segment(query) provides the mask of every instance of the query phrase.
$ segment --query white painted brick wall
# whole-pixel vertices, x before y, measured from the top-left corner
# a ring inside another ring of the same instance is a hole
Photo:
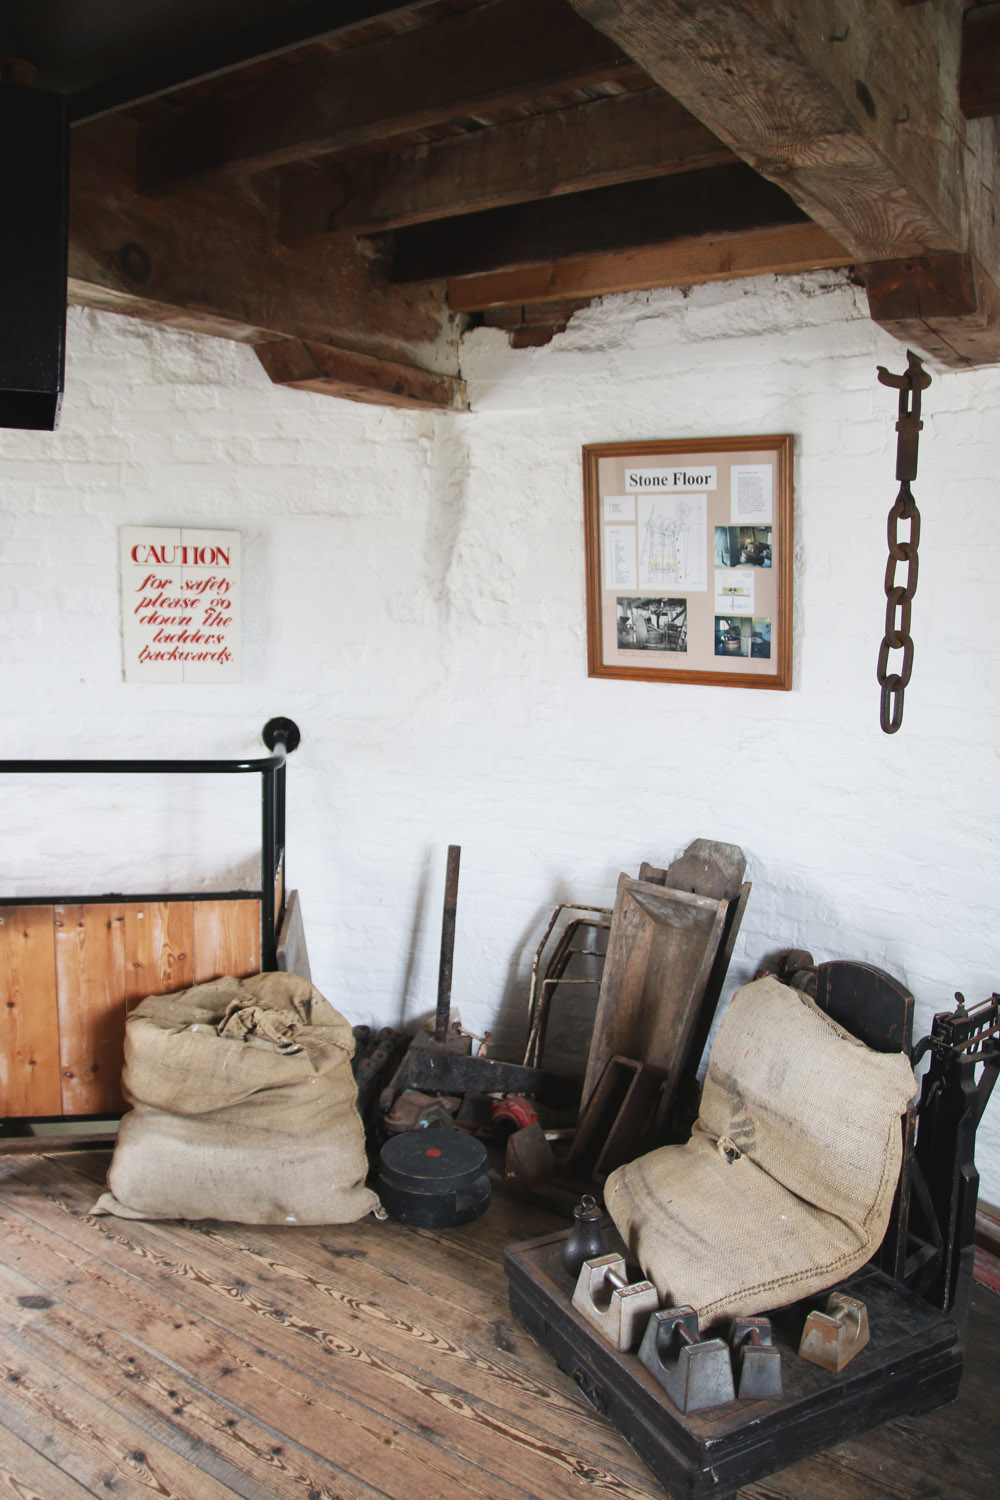
[[[463,341],[473,414],[436,417],[380,410],[272,388],[249,349],[95,313],[71,313],[66,405],[56,435],[0,433],[0,679],[6,756],[259,754],[259,728],[275,713],[296,718],[304,738],[289,767],[289,878],[301,893],[316,983],[351,1019],[410,1024],[434,1006],[445,848],[463,845],[453,997],[467,1023],[519,1052],[530,961],[552,906],[561,901],[611,902],[618,872],[669,859],[696,835],[742,843],[755,883],[730,979],[743,982],[766,952],[794,945],[883,964],[915,990],[920,1027],[960,989],[977,1001],[997,986],[997,638],[1000,370],[932,373],[916,494],[923,516],[914,673],[900,735],[880,734],[874,666],[884,617],[885,516],[894,496],[895,394],[876,384],[876,363],[902,370],[906,352],[869,323],[862,297],[836,273],[605,298],[544,349],[511,352],[499,331],[480,330]],[[789,431],[796,435],[795,689],[785,694],[586,678],[580,448],[584,442]],[[0,782],[5,855],[0,894],[231,887],[252,869],[257,835],[256,784],[176,778],[159,784]],[[125,523],[236,528],[244,539],[245,681],[227,686],[134,686],[121,681],[116,529]],[[993,1101],[980,1134],[985,1197],[1000,1203],[1000,1103]]]

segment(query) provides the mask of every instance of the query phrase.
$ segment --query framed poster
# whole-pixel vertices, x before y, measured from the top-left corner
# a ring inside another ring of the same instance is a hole
[[[788,690],[792,682],[792,436],[772,435],[585,445],[583,450],[585,519],[588,662],[589,676]]]

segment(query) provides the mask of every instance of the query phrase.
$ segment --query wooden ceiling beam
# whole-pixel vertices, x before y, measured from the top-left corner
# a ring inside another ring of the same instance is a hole
[[[955,326],[951,360],[956,363],[1000,362],[1000,329],[988,335],[1000,283],[1000,163],[992,121],[963,121],[958,104],[961,10],[957,5],[873,6],[869,0],[832,0],[820,7],[798,0],[754,0],[753,5],[715,0],[569,0],[576,11],[611,39],[757,171],[783,187],[817,223],[862,263],[955,254],[971,256],[978,309],[967,316],[968,341]]]
[[[281,182],[279,236],[288,243],[312,235],[346,230],[367,233],[635,180],[700,169],[735,161],[734,154],[675,100],[655,86],[630,94],[608,97],[433,143],[357,158]]]
[[[277,56],[320,39],[344,32],[389,13],[404,13],[426,7],[432,0],[337,0],[336,6],[329,0],[304,0],[300,5],[284,10],[198,46],[176,51],[69,93],[71,122],[82,123],[196,83],[220,77],[252,63]]]
[[[590,256],[693,237],[802,223],[806,214],[781,190],[738,161],[720,167],[597,189],[397,230],[393,237],[392,279],[401,282],[435,280],[581,256]]]
[[[455,313],[471,313],[493,308],[539,304],[668,286],[683,286],[771,273],[779,274],[850,265],[854,257],[819,227],[807,221],[792,226],[694,238],[667,244],[453,279],[448,284],[448,302]]]
[[[199,188],[165,201],[140,198],[132,186],[135,126],[123,117],[109,117],[73,132],[70,183],[69,291],[74,303],[123,313],[171,326],[255,344],[304,339],[337,351],[346,365],[353,359],[351,382],[375,401],[393,396],[403,366],[410,384],[429,393],[434,379],[443,405],[449,409],[463,402],[458,373],[458,326],[445,304],[442,287],[400,288],[391,285],[370,245],[350,235],[337,235],[292,248],[278,244],[273,184]]]
[[[406,409],[463,409],[466,404],[465,384],[461,379],[382,359],[378,359],[307,340],[280,340],[254,346],[257,356],[272,382],[278,385],[362,402]]]
[[[761,174],[781,183],[811,216],[864,261],[960,248],[952,212],[940,212],[894,165],[882,143],[886,115],[904,117],[908,97],[901,97],[900,65],[884,55],[885,37],[875,38],[870,0],[830,0],[808,26],[798,26],[795,0],[760,0],[752,5],[703,0],[569,0],[576,10],[608,35]],[[880,8],[882,25],[893,28],[895,50],[904,52],[921,19],[932,14],[931,8]],[[849,83],[843,79],[843,52],[853,49],[853,29],[866,57],[857,70],[848,63]],[[884,66],[877,75],[869,59],[876,56]],[[924,139],[923,150],[934,153],[934,143]]]
[[[975,6],[966,11],[963,19],[960,82],[960,105],[963,115],[970,120],[1000,115],[1000,3]]]
[[[615,46],[572,13],[563,0],[497,0],[494,4],[451,15],[436,24],[301,62],[183,106],[142,126],[138,144],[137,181],[141,192],[152,194],[174,191],[189,181],[220,170],[256,171],[418,130],[448,119],[557,90],[594,86],[635,67]]]
[[[987,286],[977,285],[977,269],[969,256],[952,255],[879,262],[858,269],[867,291],[870,312],[874,321],[902,342],[919,347],[945,365],[954,366],[967,363],[980,364],[995,362],[1000,316],[1000,301]],[[975,358],[977,340],[982,349],[982,358]]]

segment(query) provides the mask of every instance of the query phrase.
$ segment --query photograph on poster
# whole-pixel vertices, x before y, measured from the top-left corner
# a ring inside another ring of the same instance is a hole
[[[787,434],[761,436],[650,440],[583,446],[588,671],[591,676],[680,683],[788,690],[792,682],[793,439]]]
[[[754,617],[716,616],[715,627],[715,652],[717,656],[730,657],[734,656],[761,659],[770,659],[771,623],[769,619]]]
[[[741,566],[772,567],[772,541],[771,526],[715,526],[715,566],[726,568]]]
[[[762,659],[770,659],[771,649],[771,623],[769,619],[756,617],[751,619],[751,657]]]
[[[751,624],[750,619],[743,617],[733,617],[717,616],[715,622],[715,655],[724,657],[741,656],[749,656]]]
[[[617,631],[619,644],[622,648],[652,651],[685,652],[687,632],[687,601],[683,598],[639,598],[619,597],[617,601]]]

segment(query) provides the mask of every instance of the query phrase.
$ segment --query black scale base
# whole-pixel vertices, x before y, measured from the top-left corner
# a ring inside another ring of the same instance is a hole
[[[743,1486],[896,1416],[929,1411],[956,1398],[962,1371],[960,1325],[878,1270],[867,1268],[837,1288],[867,1303],[871,1342],[837,1375],[800,1359],[796,1350],[807,1311],[824,1306],[828,1294],[772,1314],[773,1338],[782,1351],[783,1395],[682,1414],[635,1355],[618,1354],[570,1305],[575,1283],[560,1262],[567,1231],[507,1247],[505,1255],[511,1310],[518,1321],[576,1382],[591,1404],[608,1416],[674,1500],[728,1500]]]

